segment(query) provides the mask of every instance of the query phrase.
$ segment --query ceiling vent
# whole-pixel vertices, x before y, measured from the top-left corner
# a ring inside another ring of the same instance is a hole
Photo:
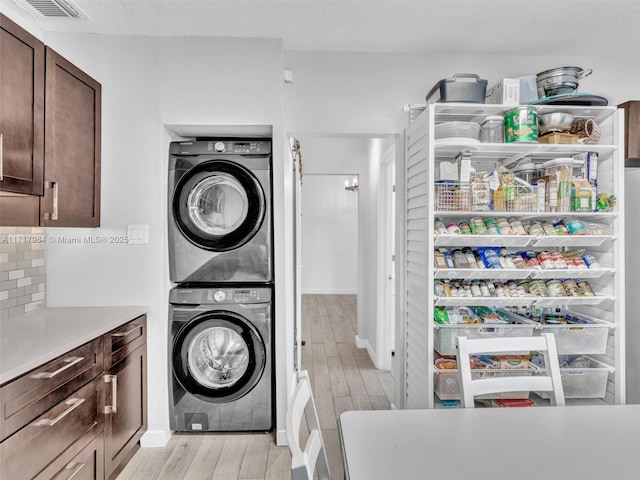
[[[41,18],[89,18],[87,14],[77,5],[70,0],[12,0],[18,5],[36,17]]]

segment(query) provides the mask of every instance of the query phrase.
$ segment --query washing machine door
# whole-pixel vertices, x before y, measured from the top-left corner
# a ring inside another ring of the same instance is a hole
[[[185,324],[175,337],[172,352],[174,374],[185,390],[205,401],[223,402],[236,400],[251,391],[259,381],[264,371],[266,358],[266,347],[258,331],[244,318],[232,312],[218,311],[204,314]]]
[[[183,235],[198,247],[212,251],[222,252],[235,249],[247,243],[258,231],[264,219],[266,208],[265,194],[258,180],[250,171],[239,164],[228,160],[212,160],[199,164],[188,171],[181,177],[175,188],[173,200],[173,211],[176,222]]]

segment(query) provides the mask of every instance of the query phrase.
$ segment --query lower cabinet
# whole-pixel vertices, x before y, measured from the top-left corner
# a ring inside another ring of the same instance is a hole
[[[15,480],[105,480],[115,478],[138,449],[139,441],[147,426],[146,347],[146,316],[143,315],[119,328],[45,364],[0,387],[0,479]]]
[[[102,433],[104,425],[103,415],[100,410],[102,386],[100,377],[91,382],[78,390],[52,408],[33,420],[13,435],[0,444],[0,455],[2,462],[0,477],[7,480],[32,479],[42,480],[53,478],[58,474],[61,468],[92,440]]]
[[[105,341],[105,373],[104,378],[106,394],[104,443],[105,449],[105,479],[115,478],[138,448],[138,443],[147,426],[146,355],[146,318],[141,317],[106,336]]]

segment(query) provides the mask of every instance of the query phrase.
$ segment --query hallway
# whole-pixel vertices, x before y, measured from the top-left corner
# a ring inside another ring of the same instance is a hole
[[[343,473],[337,418],[342,412],[355,409],[389,409],[393,396],[393,379],[389,372],[376,370],[366,351],[355,347],[356,318],[356,295],[302,295],[302,306],[302,368],[309,371],[314,387],[314,394],[333,478],[342,479]],[[288,448],[275,446],[272,434],[173,434],[166,447],[140,449],[116,480],[290,480],[290,456]]]

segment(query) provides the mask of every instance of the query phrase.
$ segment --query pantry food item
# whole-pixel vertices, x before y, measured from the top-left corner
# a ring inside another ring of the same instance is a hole
[[[505,138],[506,143],[520,142],[531,143],[538,143],[538,119],[537,110],[531,106],[521,106],[505,112],[504,116]]]
[[[449,234],[460,235],[461,233],[460,229],[457,224],[453,223],[446,225],[447,234],[448,233]]]
[[[471,232],[474,234],[487,234],[487,229],[485,224],[482,218],[478,217],[474,217],[472,218],[471,218],[469,223],[471,228]]]
[[[582,258],[587,267],[591,269],[596,268],[600,268],[600,265],[597,260],[595,256],[591,255],[584,255]]]
[[[457,369],[457,361],[455,358],[447,357],[443,357],[435,360],[435,364],[436,368],[441,369]]]
[[[446,234],[447,230],[443,222],[437,217],[436,217],[434,221],[434,229],[435,233],[439,235]]]
[[[586,231],[583,223],[577,218],[569,219],[565,224],[569,234],[574,235],[585,235]]]

